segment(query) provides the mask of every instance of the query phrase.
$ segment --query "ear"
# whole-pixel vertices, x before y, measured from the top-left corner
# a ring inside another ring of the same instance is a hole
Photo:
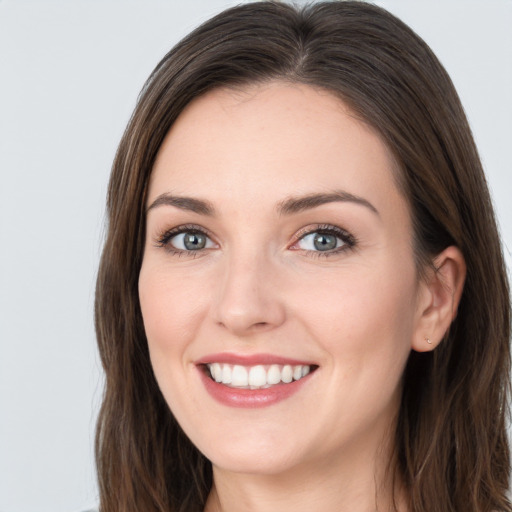
[[[412,342],[412,349],[419,352],[431,351],[439,345],[456,315],[463,289],[466,273],[466,265],[463,255],[457,247],[451,245],[438,255],[433,262],[434,268],[428,270],[427,275],[420,284],[415,327]]]

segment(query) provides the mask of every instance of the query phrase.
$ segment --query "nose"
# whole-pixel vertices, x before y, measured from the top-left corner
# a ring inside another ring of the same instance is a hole
[[[224,262],[225,266],[219,282],[217,299],[214,304],[214,316],[216,323],[238,337],[242,337],[276,328],[285,321],[286,313],[282,297],[282,290],[278,284],[278,271],[269,259],[259,255],[254,254],[242,255],[233,255]]]

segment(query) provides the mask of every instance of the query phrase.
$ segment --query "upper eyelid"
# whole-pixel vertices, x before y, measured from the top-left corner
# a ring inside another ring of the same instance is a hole
[[[318,232],[326,232],[338,235],[341,235],[345,237],[355,241],[355,237],[348,231],[338,226],[330,224],[317,224],[319,225],[307,226],[296,232],[294,236],[296,242],[297,241],[310,234]]]
[[[182,224],[174,227],[163,231],[158,233],[155,239],[159,245],[168,242],[172,238],[182,233],[189,232],[195,232],[202,233],[216,243],[215,239],[209,230],[201,226],[193,224]]]

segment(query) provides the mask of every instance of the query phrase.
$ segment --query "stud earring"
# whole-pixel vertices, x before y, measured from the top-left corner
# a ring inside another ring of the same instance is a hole
[[[429,337],[425,337],[425,341],[429,344],[432,344],[432,342]]]

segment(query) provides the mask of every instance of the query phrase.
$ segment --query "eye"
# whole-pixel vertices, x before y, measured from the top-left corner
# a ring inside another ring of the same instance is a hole
[[[216,247],[216,245],[204,231],[196,228],[188,228],[183,226],[172,229],[159,238],[158,245],[166,248],[172,252],[195,252]]]
[[[189,251],[193,251],[213,247],[213,243],[204,233],[196,232],[183,232],[185,233],[180,233],[170,238],[169,243],[174,247],[179,250]]]
[[[347,232],[335,226],[318,226],[313,229],[309,228],[303,235],[299,234],[299,239],[294,244],[291,249],[322,253],[336,253],[355,246],[355,239]]]
[[[299,241],[298,245],[300,249],[308,250],[327,251],[335,249],[344,244],[339,238],[332,234],[326,233],[312,233],[305,236]]]

